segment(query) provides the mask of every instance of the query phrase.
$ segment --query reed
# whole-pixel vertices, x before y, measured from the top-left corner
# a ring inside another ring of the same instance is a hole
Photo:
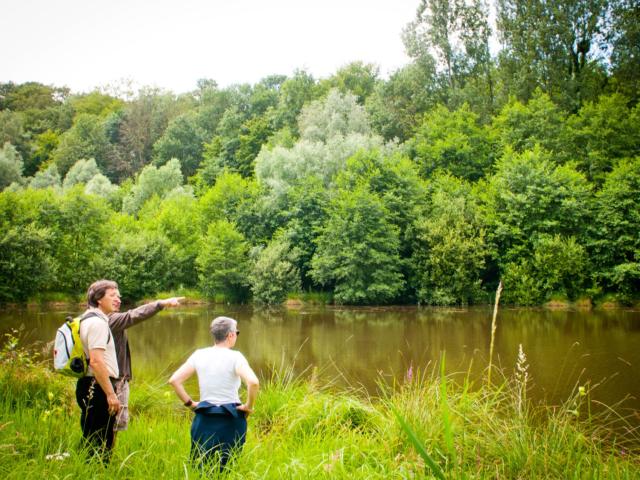
[[[497,288],[496,293],[493,314],[491,328],[491,335],[489,357],[488,369],[487,382],[490,386],[491,382],[492,367],[494,347],[496,328],[497,330],[497,317],[499,305],[500,298],[503,287],[502,281],[500,281]]]

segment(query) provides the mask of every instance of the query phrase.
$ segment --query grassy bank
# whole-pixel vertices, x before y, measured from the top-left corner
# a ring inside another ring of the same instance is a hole
[[[626,420],[612,412],[596,415],[591,413],[588,388],[580,388],[562,407],[532,406],[526,399],[526,363],[522,361],[516,375],[490,387],[455,382],[437,372],[412,372],[394,385],[385,386],[383,398],[369,399],[351,392],[329,390],[312,377],[305,380],[292,378],[286,371],[264,380],[255,413],[250,419],[248,439],[243,453],[224,478],[362,478],[600,478],[640,478],[640,467],[637,458],[638,437],[621,429]],[[133,386],[130,406],[133,419],[129,430],[119,436],[112,463],[107,468],[86,462],[78,447],[80,438],[79,411],[74,399],[73,381],[50,372],[46,363],[37,362],[9,336],[0,352],[0,474],[5,479],[44,478],[212,478],[211,472],[200,472],[188,462],[190,412],[183,408],[166,385],[148,383],[139,378]]]

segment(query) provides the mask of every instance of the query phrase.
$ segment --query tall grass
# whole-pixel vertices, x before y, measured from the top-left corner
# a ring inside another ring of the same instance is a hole
[[[132,420],[129,430],[119,434],[112,461],[107,467],[86,461],[80,447],[79,411],[75,403],[72,381],[58,376],[14,343],[6,343],[0,354],[0,475],[5,479],[45,478],[174,479],[224,478],[233,479],[343,478],[347,479],[462,478],[640,478],[640,468],[636,455],[640,440],[632,430],[626,435],[613,430],[611,421],[620,421],[620,415],[606,411],[598,416],[589,411],[589,389],[580,389],[559,408],[531,405],[522,395],[521,380],[506,376],[492,385],[473,385],[466,377],[461,385],[445,374],[443,363],[426,371],[417,369],[412,375],[391,385],[381,385],[383,396],[373,399],[351,391],[335,390],[322,385],[314,376],[303,380],[284,367],[265,380],[251,419],[245,448],[223,476],[213,471],[201,471],[189,463],[189,428],[192,414],[181,406],[165,383],[137,379],[132,386],[131,410]]]

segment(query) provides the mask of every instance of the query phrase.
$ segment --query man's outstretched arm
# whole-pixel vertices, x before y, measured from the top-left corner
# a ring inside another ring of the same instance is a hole
[[[112,332],[116,333],[127,329],[153,316],[163,309],[180,306],[185,297],[173,297],[167,299],[157,300],[124,312],[113,312],[108,315],[109,319],[109,326]]]

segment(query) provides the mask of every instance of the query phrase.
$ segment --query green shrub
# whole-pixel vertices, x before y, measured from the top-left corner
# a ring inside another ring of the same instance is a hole
[[[103,258],[104,263],[101,269],[105,278],[110,278],[118,282],[121,292],[125,299],[139,299],[175,285],[176,273],[179,267],[177,260],[172,254],[171,243],[162,235],[157,233],[143,231],[138,233],[131,232],[113,237],[113,243],[109,249],[109,255]]]
[[[196,259],[200,288],[209,298],[213,298],[217,295],[221,294],[231,301],[244,301],[248,295],[248,245],[244,237],[233,224],[225,220],[210,223],[206,236],[202,240],[200,251]]]
[[[276,239],[258,253],[258,257],[254,263],[250,276],[251,288],[254,300],[258,303],[270,305],[281,304],[286,300],[288,292],[295,292],[301,289],[300,274],[290,257],[290,247],[288,242]]]

